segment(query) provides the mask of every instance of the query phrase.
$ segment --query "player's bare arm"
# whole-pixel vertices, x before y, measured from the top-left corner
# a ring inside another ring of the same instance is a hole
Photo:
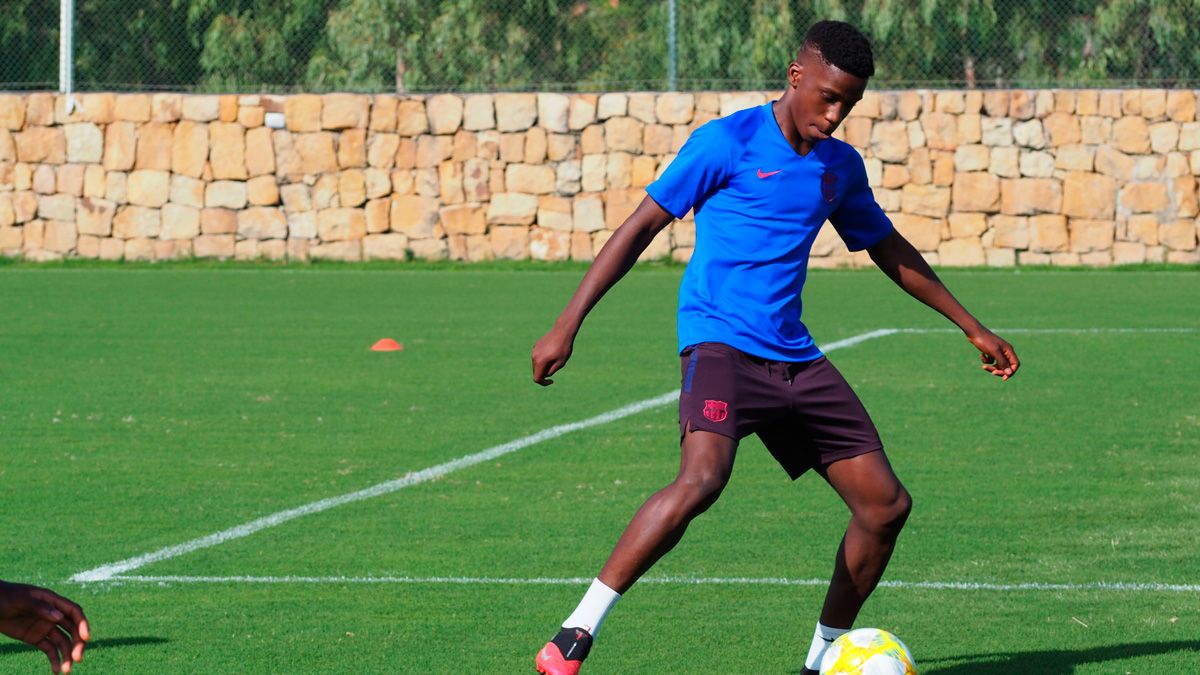
[[[89,625],[81,607],[70,600],[48,589],[35,586],[0,581],[0,633],[38,648],[46,654],[54,673],[70,673],[72,664],[82,661],[85,644],[90,638]]]
[[[911,295],[945,316],[961,329],[969,341],[980,351],[983,370],[1006,380],[1014,375],[1019,368],[1020,362],[1012,346],[984,326],[961,305],[939,279],[917,250],[898,232],[894,232],[881,242],[867,250],[875,264],[899,286]]]
[[[547,386],[553,383],[549,378],[566,364],[572,353],[573,342],[585,317],[605,293],[629,271],[657,234],[675,218],[647,196],[637,208],[604,245],[581,282],[579,287],[551,329],[535,345],[532,351],[533,380],[540,385]]]

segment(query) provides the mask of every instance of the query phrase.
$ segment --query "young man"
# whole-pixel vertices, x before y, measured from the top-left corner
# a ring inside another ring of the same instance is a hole
[[[631,585],[678,542],[690,521],[713,504],[728,481],[739,439],[755,432],[793,480],[810,468],[818,472],[848,505],[852,517],[835,558],[833,575],[802,673],[814,673],[828,644],[851,627],[865,600],[880,580],[912,501],[890,466],[875,428],[855,393],[816,346],[801,320],[801,292],[811,247],[821,225],[828,219],[851,250],[867,250],[875,264],[905,291],[952,320],[981,354],[983,369],[1007,381],[1020,366],[1012,347],[987,329],[954,299],[914,248],[893,227],[872,196],[862,159],[851,146],[830,137],[862,95],[875,66],[868,39],[847,23],[823,21],[813,26],[787,72],[787,89],[779,100],[716,120],[696,130],[660,179],[646,188],[648,196],[605,245],[554,326],[532,349],[533,378],[544,387],[570,357],[573,341],[587,312],[628,270],[659,231],[694,208],[697,243],[679,290],[678,338],[683,372],[680,400],[681,466],[677,479],[647,500],[627,527],[602,570],[558,635],[535,655],[537,670],[552,675],[574,675],[587,655],[607,613]]]

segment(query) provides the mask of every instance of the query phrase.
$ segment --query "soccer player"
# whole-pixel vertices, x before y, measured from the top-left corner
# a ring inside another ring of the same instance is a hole
[[[85,644],[90,638],[89,625],[81,607],[70,600],[48,589],[22,584],[0,581],[0,633],[38,648],[46,654],[53,673],[70,673],[72,664],[82,661]]]
[[[872,195],[862,159],[850,145],[830,137],[861,97],[875,67],[867,38],[847,23],[824,21],[814,24],[787,70],[787,88],[778,100],[707,123],[694,132],[664,174],[647,188],[647,196],[604,246],[553,327],[533,346],[533,379],[544,387],[570,357],[575,337],[588,311],[632,266],[659,231],[694,208],[697,244],[680,286],[677,324],[682,376],[679,410],[682,461],[676,480],[652,495],[633,517],[601,571],[559,633],[534,657],[538,671],[555,675],[577,674],[614,603],[659,559],[677,544],[690,522],[715,502],[730,476],[739,439],[755,432],[793,480],[813,468],[848,505],[852,517],[836,554],[833,574],[802,673],[815,673],[829,642],[848,630],[881,577],[912,504],[910,496],[892,470],[875,427],[854,392],[813,341],[801,319],[801,295],[810,249],[821,225],[828,219],[850,250],[867,250],[874,263],[904,290],[957,325],[980,354],[984,370],[1007,381],[1020,366],[1012,347],[981,324],[953,297],[915,249],[894,228]]]

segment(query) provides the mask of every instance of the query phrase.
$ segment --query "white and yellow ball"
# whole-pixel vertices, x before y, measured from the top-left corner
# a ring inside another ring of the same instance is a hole
[[[872,628],[861,628],[849,632],[836,639],[825,653],[820,665],[820,675],[917,675],[915,662],[909,650],[895,635],[883,630]]]

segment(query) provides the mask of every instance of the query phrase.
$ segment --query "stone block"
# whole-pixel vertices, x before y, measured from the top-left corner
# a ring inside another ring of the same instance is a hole
[[[1079,172],[1068,172],[1063,181],[1063,190],[1062,213],[1070,217],[1097,220],[1109,220],[1114,217],[1116,189],[1116,182],[1110,177],[1096,174]]]
[[[328,260],[346,262],[356,262],[362,260],[362,240],[348,240],[310,245],[307,252],[308,257],[313,260]]]
[[[527,227],[498,226],[490,229],[489,236],[493,256],[498,259],[511,259],[520,260],[529,258],[529,231]]]
[[[982,145],[961,145],[955,150],[954,161],[955,169],[960,172],[979,171],[986,171],[990,163],[990,156],[989,147]]]
[[[396,132],[402,136],[411,137],[429,133],[428,118],[425,111],[425,105],[423,101],[419,100],[406,99],[399,101],[396,114]]]
[[[1041,149],[1046,147],[1047,141],[1042,123],[1040,119],[1035,119],[1017,123],[1013,125],[1012,130],[1013,138],[1016,144],[1020,146],[1035,149]]]
[[[592,249],[591,237],[588,233],[582,232],[573,232],[571,235],[571,247],[570,256],[572,260],[589,262],[595,259]]]
[[[334,172],[338,170],[338,166],[332,133],[326,132],[304,133],[293,135],[293,146],[298,156],[300,173],[307,174],[317,174]]]
[[[204,174],[210,152],[209,125],[186,120],[179,123],[174,129],[169,146],[163,148],[157,138],[148,137],[147,133],[152,124],[143,125],[138,139],[136,168],[143,169],[171,170],[176,173],[200,179]],[[148,141],[153,144],[148,146]]]
[[[529,240],[529,250],[531,259],[550,261],[560,261],[570,259],[571,236],[569,231],[550,230],[539,227],[534,227],[530,229]]]
[[[241,125],[234,123],[215,122],[209,125],[209,140],[210,146],[209,161],[213,179],[222,179],[245,180],[248,176],[245,159],[245,130]]]
[[[339,200],[340,174],[328,174],[320,176],[314,183],[311,192],[314,208],[319,210],[341,206]]]
[[[538,126],[552,132],[565,133],[570,130],[568,124],[570,100],[567,95],[555,93],[538,93],[537,98],[537,112]]]
[[[921,112],[922,106],[922,93],[918,91],[908,90],[899,92],[897,100],[897,117],[901,120],[906,122],[915,120]]]
[[[495,116],[494,97],[489,94],[467,95],[463,103],[462,118],[462,128],[471,131],[487,130],[494,129],[496,125]]]
[[[367,202],[363,208],[364,212],[366,231],[368,235],[386,232],[390,229],[390,218],[391,198],[376,198]]]
[[[600,154],[606,152],[607,148],[604,136],[604,126],[598,124],[586,127],[580,135],[580,151],[583,155],[594,154]]]
[[[597,107],[598,97],[593,94],[575,94],[570,96],[568,107],[568,130],[573,131],[579,131],[593,124],[597,119]]]
[[[214,209],[201,209],[200,214],[200,225],[201,233],[206,235],[225,234],[234,234],[237,230],[237,212],[228,209],[216,208]]]
[[[235,181],[213,181],[206,186],[205,197],[205,206],[209,208],[218,208],[241,209],[247,205],[247,191],[245,182]]]
[[[919,251],[936,251],[942,240],[941,236],[943,223],[941,219],[931,218],[904,213],[891,215],[894,227]]]
[[[522,161],[526,164],[540,164],[546,161],[547,149],[547,138],[545,130],[539,127],[534,127],[527,132],[524,147],[524,155]]]
[[[1049,153],[1042,151],[1024,151],[1020,151],[1019,162],[1021,176],[1047,178],[1053,176],[1055,168],[1055,157]]]
[[[983,117],[981,121],[981,140],[984,145],[991,146],[1009,146],[1014,144],[1012,119],[1006,118]]]
[[[1139,242],[1114,242],[1112,249],[1112,262],[1117,265],[1134,264],[1141,264],[1146,262],[1146,245]]]
[[[874,124],[872,131],[871,144],[871,149],[875,156],[885,162],[904,162],[908,157],[910,148],[907,130],[905,123],[898,121],[887,121]]]
[[[1062,207],[1063,197],[1062,183],[1055,179],[1045,179],[1026,178],[1002,181],[1000,212],[1010,215],[1029,215],[1037,213],[1058,213]]]
[[[1069,237],[1066,218],[1060,215],[1039,215],[1028,218],[1029,234],[1029,249],[1036,252],[1048,253],[1053,252],[1066,251],[1069,244]]]
[[[970,172],[956,174],[952,190],[952,198],[955,212],[995,212],[999,207],[1001,186],[999,178],[986,172]],[[934,215],[928,212],[924,215]]]
[[[953,213],[948,216],[950,236],[956,239],[978,237],[986,231],[988,226],[987,217],[981,213]]]
[[[951,200],[951,189],[925,185],[916,185],[910,184],[905,186],[902,191],[902,208],[904,212],[934,218],[943,218],[948,214]]]
[[[1063,112],[1055,112],[1046,117],[1043,121],[1045,132],[1049,139],[1049,145],[1056,147],[1081,143],[1081,130],[1079,118],[1075,115]]]
[[[658,95],[655,104],[655,115],[659,123],[666,125],[687,124],[691,122],[694,114],[695,106],[695,96],[690,93],[663,93]]]
[[[1158,235],[1158,241],[1172,251],[1194,251],[1197,246],[1197,230],[1196,223],[1191,219],[1181,219],[1160,224]]]
[[[496,122],[497,129],[502,132],[524,131],[532,126],[537,117],[537,98],[536,94],[512,93],[495,94]]]
[[[632,155],[621,152],[614,152],[609,154],[606,170],[606,187],[610,189],[622,189],[630,187],[632,183]]]
[[[280,200],[280,195],[278,185],[274,176],[259,176],[246,182],[248,204],[255,206],[270,206],[277,205]]]
[[[1010,249],[987,248],[984,252],[987,266],[1007,268],[1015,267],[1017,263],[1016,258],[1016,252]]]
[[[409,251],[409,240],[405,235],[394,233],[386,234],[369,234],[362,240],[362,255],[364,260],[377,260],[404,261],[408,259]]]
[[[288,232],[287,221],[281,209],[270,207],[252,207],[237,212],[237,233],[239,237],[246,239],[281,239],[286,238]]]
[[[485,233],[487,228],[486,213],[486,207],[478,204],[464,204],[442,207],[439,211],[440,222],[447,233],[451,235],[481,235]]]
[[[986,263],[984,249],[978,237],[970,237],[947,240],[941,243],[937,249],[940,266],[952,267],[981,266]]]
[[[350,169],[341,172],[338,176],[338,186],[339,204],[343,207],[357,207],[366,202],[365,179],[362,170]]]
[[[1196,119],[1196,96],[1194,91],[1185,89],[1173,89],[1167,92],[1166,101],[1166,114],[1169,119],[1175,122],[1190,122]]]
[[[538,199],[535,195],[505,192],[493,195],[487,211],[487,223],[505,225],[528,225],[533,223],[536,216],[538,205]]]
[[[644,198],[644,191],[633,189],[607,190],[603,195],[605,210],[605,222],[607,229],[614,230],[621,226],[634,211]]]
[[[190,240],[200,235],[200,209],[193,207],[169,203],[162,208],[161,215],[161,225],[160,238],[166,240]]]
[[[603,230],[606,226],[604,212],[604,203],[599,194],[584,194],[576,197],[573,202],[573,227],[575,231],[588,233]]]
[[[540,197],[536,220],[537,225],[541,228],[568,232],[573,229],[572,201],[567,198],[547,195]]]
[[[11,134],[15,145],[17,161],[28,163],[61,164],[66,162],[66,137],[61,127],[26,127],[24,131]]]
[[[182,97],[181,115],[183,119],[198,122],[209,122],[220,119],[220,100],[219,96],[201,95],[187,95]]]
[[[351,128],[338,133],[337,148],[337,156],[338,166],[343,169],[360,168],[367,166],[366,139],[366,130],[362,128]]]
[[[170,175],[167,171],[145,170],[136,170],[129,174],[127,184],[127,198],[129,203],[137,206],[160,207],[168,201],[170,193]]]
[[[108,170],[118,170],[125,171],[133,168],[136,157],[137,137],[137,127],[131,122],[117,122],[107,126],[104,136],[103,167]]]
[[[105,198],[119,204],[127,203],[127,174],[123,172],[111,171],[105,175]]]
[[[1150,129],[1144,118],[1137,116],[1127,116],[1119,119],[1112,125],[1112,144],[1116,149],[1129,154],[1144,154],[1150,152],[1151,148],[1150,139]]]
[[[488,185],[489,179],[489,161],[484,159],[470,159],[463,164],[462,181],[463,198],[467,202],[481,202],[488,201],[491,193]]]
[[[352,240],[361,240],[366,234],[366,223],[364,210],[355,208],[330,208],[317,211],[317,230],[319,238],[324,242]]]
[[[245,135],[245,161],[247,172],[250,177],[262,176],[275,173],[276,169],[274,146],[272,139],[272,130],[265,127],[259,127],[248,130]]]
[[[309,211],[313,209],[310,189],[307,185],[301,184],[284,185],[280,189],[280,194],[286,212],[291,213]]]
[[[1036,112],[1036,98],[1033,92],[1021,90],[1015,90],[1010,93],[1009,100],[1009,107],[1008,116],[1018,120],[1027,120],[1033,117]]]
[[[439,205],[437,200],[433,198],[413,195],[393,196],[390,214],[391,230],[404,234],[411,239],[424,239],[433,237],[439,220]]]
[[[993,246],[1012,249],[1024,249],[1029,247],[1029,218],[1004,215],[989,216],[989,235]]]
[[[57,193],[70,195],[78,197],[83,195],[83,178],[85,167],[79,164],[67,164],[58,167],[55,173],[55,187],[54,189]]]
[[[423,135],[417,139],[415,164],[416,168],[432,168],[451,158],[453,151],[453,141],[452,137]]]
[[[1139,182],[1133,182],[1125,185],[1120,191],[1119,205],[1123,211],[1131,213],[1155,213],[1167,211],[1171,204],[1167,186],[1161,183]]]
[[[1108,220],[1069,219],[1069,234],[1070,248],[1071,252],[1084,253],[1093,251],[1108,250],[1113,246],[1115,235],[1115,222]]]
[[[1173,151],[1177,148],[1180,138],[1180,125],[1174,122],[1162,122],[1150,126],[1149,131],[1150,144],[1152,152],[1160,155],[1164,155]]]
[[[68,124],[63,127],[66,144],[66,161],[79,164],[99,163],[103,157],[104,143],[104,137],[102,131],[95,124],[85,122],[85,123]]]
[[[25,127],[26,105],[23,97],[16,94],[0,94],[0,128],[12,131],[17,131]]]
[[[236,242],[233,234],[204,234],[195,238],[193,242],[193,251],[195,256],[199,258],[214,258],[225,259],[232,258],[235,254]]]
[[[155,238],[159,236],[161,229],[161,211],[157,209],[135,206],[121,206],[117,210],[112,222],[112,232],[114,236],[121,239],[144,238]]]
[[[398,100],[392,95],[377,95],[372,99],[370,116],[368,127],[372,132],[383,132],[388,133],[395,132],[397,123],[397,114]]]
[[[571,134],[552,134],[548,135],[547,154],[548,159],[555,162],[565,160],[575,159],[577,155],[577,140],[575,136]]]
[[[112,225],[116,209],[116,203],[107,200],[88,198],[79,199],[75,220],[79,233],[101,237],[108,237],[112,232]]]
[[[465,201],[463,167],[461,163],[447,161],[438,166],[439,194],[442,204],[457,204]]]
[[[453,94],[440,94],[429,97],[426,101],[426,113],[429,119],[429,129],[432,134],[452,134],[459,130],[462,124],[464,115],[464,103],[462,98]]]
[[[614,117],[607,120],[604,124],[605,143],[610,151],[623,151],[637,153],[641,153],[645,125],[641,121],[631,117]]]
[[[932,149],[953,150],[957,147],[958,129],[957,120],[955,116],[942,112],[928,112],[920,116],[920,124],[926,139],[926,145]]]
[[[289,241],[301,240],[316,239],[317,235],[317,212],[313,211],[306,212],[286,214],[288,227],[288,233]]]
[[[478,153],[477,133],[461,130],[456,132],[453,138],[453,147],[451,159],[456,162],[462,162],[477,157]]]
[[[354,94],[337,93],[322,95],[321,108],[320,128],[327,130],[339,130],[351,128],[366,127],[369,120],[370,99],[366,96]]]
[[[316,132],[321,130],[322,99],[319,95],[305,94],[287,96],[284,101],[284,111],[286,129],[292,132]]]
[[[606,93],[600,95],[597,105],[596,120],[603,121],[613,117],[626,116],[628,111],[628,98],[626,94],[622,93]]]

